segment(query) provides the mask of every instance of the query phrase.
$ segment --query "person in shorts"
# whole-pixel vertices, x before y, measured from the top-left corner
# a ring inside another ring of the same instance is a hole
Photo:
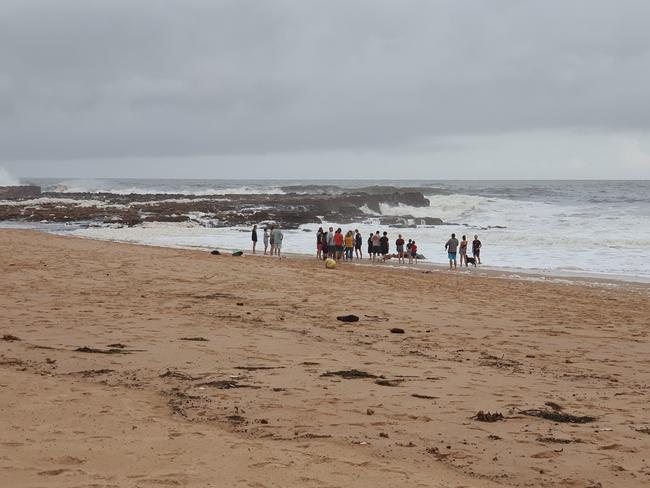
[[[381,252],[382,256],[386,256],[389,252],[389,239],[386,230],[385,232],[384,230],[383,235],[380,239],[380,244]]]
[[[459,246],[460,264],[462,268],[464,262],[466,267],[468,266],[467,259],[467,252],[468,242],[465,235],[463,235]]]
[[[362,252],[363,239],[358,229],[356,229],[355,232],[355,257],[358,259],[363,259]]]
[[[401,234],[399,234],[397,239],[395,243],[396,247],[396,251],[398,256],[398,263],[405,263],[404,247],[405,243],[404,239],[403,239]]]
[[[480,256],[480,252],[482,245],[481,241],[478,239],[478,235],[475,235],[472,244],[472,252],[474,259],[475,257],[476,264],[481,264]]]
[[[375,261],[375,259],[381,252],[381,241],[380,232],[376,231],[372,238],[372,249],[373,261]]]
[[[276,253],[278,257],[280,257],[283,240],[283,234],[280,228],[279,224],[275,229],[273,235],[274,233],[274,244]]]
[[[456,269],[457,263],[457,253],[459,245],[459,241],[456,238],[454,233],[452,233],[450,238],[445,245],[445,249],[448,253],[448,255],[450,270]]]
[[[418,255],[417,252],[418,249],[415,241],[413,240],[411,244],[410,253],[410,258],[417,264]]]

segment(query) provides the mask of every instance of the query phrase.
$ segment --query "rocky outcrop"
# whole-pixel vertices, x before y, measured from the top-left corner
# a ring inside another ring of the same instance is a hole
[[[0,186],[0,200],[15,200],[35,198],[41,196],[41,189],[39,186],[31,185],[21,185],[19,186]]]
[[[263,194],[253,195],[233,195],[195,196],[162,194],[154,195],[95,193],[42,193],[47,199],[41,205],[12,203],[0,206],[0,220],[17,220],[65,222],[76,221],[88,221],[118,223],[131,226],[144,222],[181,222],[193,220],[209,226],[251,225],[255,223],[276,222],[286,228],[296,228],[305,223],[318,223],[323,220],[341,223],[359,222],[368,219],[368,210],[375,212],[385,225],[407,226],[417,224],[434,224],[442,222],[438,219],[415,219],[411,216],[389,217],[380,215],[381,205],[417,207],[428,207],[430,202],[418,191],[400,192],[389,186],[383,194],[383,187],[372,187],[372,192],[359,191],[341,192],[337,194],[305,194],[295,193],[276,195]]]

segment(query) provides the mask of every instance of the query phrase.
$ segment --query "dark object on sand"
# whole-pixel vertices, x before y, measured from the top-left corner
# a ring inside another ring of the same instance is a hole
[[[390,331],[391,333],[398,334],[404,334],[405,332],[405,330],[401,328],[391,328]]]
[[[267,370],[280,369],[285,368],[282,366],[236,366],[235,369],[250,371]]]
[[[243,255],[243,251],[236,251],[232,253],[232,256],[241,256]]]
[[[127,354],[131,353],[122,349],[117,348],[103,349],[99,349],[85,346],[81,347],[75,349],[75,352],[93,353],[102,354]]]
[[[159,377],[164,378],[168,377],[180,379],[185,380],[193,380],[198,379],[186,373],[180,372],[182,371],[170,370],[169,369],[164,373],[160,374]]]
[[[213,255],[221,255],[221,252],[215,249],[216,250],[212,250],[211,253]]]
[[[92,370],[84,370],[76,372],[70,373],[68,374],[77,374],[82,376],[83,377],[87,378],[94,377],[107,374],[112,372],[115,370],[109,369],[96,369]]]
[[[375,382],[377,385],[391,387],[396,387],[400,385],[400,383],[404,380],[395,379],[397,380],[381,379],[377,379]]]
[[[539,441],[537,442],[548,443],[569,444],[576,441],[569,439],[560,438],[552,437],[540,437],[535,440]]]
[[[535,409],[521,411],[520,413],[529,416],[538,417],[557,422],[568,423],[579,423],[579,424],[592,422],[596,420],[596,417],[592,416],[577,416],[569,414],[552,411]]]
[[[184,337],[180,338],[180,340],[189,341],[196,341],[207,342],[208,340],[208,339],[198,336],[196,337]]]
[[[229,421],[236,424],[244,423],[247,421],[246,420],[243,416],[237,415],[231,415],[226,417]]]
[[[345,379],[350,379],[377,378],[377,376],[363,371],[353,369],[351,370],[347,370],[328,372],[321,374],[321,377],[332,377],[337,376],[341,377]]]
[[[337,316],[337,320],[344,322],[355,322],[359,321],[359,317],[355,315],[346,315],[342,316]]]
[[[9,334],[6,334],[2,336],[2,340],[7,341],[20,341],[21,339],[13,335]]]
[[[551,401],[547,401],[546,403],[545,401],[545,405],[552,408],[555,411],[559,411],[563,410],[563,407],[556,403]]]
[[[106,346],[110,348],[124,349],[128,346],[125,345],[120,343],[113,343],[115,344],[110,344]]]
[[[494,422],[504,420],[504,416],[500,412],[496,412],[492,413],[488,411],[487,412],[479,411],[476,415],[471,418],[483,422]]]
[[[220,389],[248,388],[260,388],[252,385],[242,384],[234,380],[215,380],[208,382],[199,384],[198,386],[207,386],[214,387]]]
[[[438,397],[427,395],[415,393],[410,396],[421,399],[437,399]]]

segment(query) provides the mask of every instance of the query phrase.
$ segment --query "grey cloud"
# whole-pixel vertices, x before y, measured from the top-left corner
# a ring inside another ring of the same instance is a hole
[[[570,0],[562,1],[504,0],[486,1],[293,0],[170,1],[6,0],[0,4],[0,162],[40,159],[287,153],[297,151],[382,150],[440,137],[575,128],[617,131],[650,129],[650,36],[650,3],[646,1]]]

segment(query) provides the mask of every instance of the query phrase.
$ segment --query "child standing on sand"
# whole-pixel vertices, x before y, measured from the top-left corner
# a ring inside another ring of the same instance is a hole
[[[412,241],[410,252],[411,260],[412,258],[415,262],[416,265],[417,263],[417,258],[418,260],[417,253],[417,246],[415,241]]]

